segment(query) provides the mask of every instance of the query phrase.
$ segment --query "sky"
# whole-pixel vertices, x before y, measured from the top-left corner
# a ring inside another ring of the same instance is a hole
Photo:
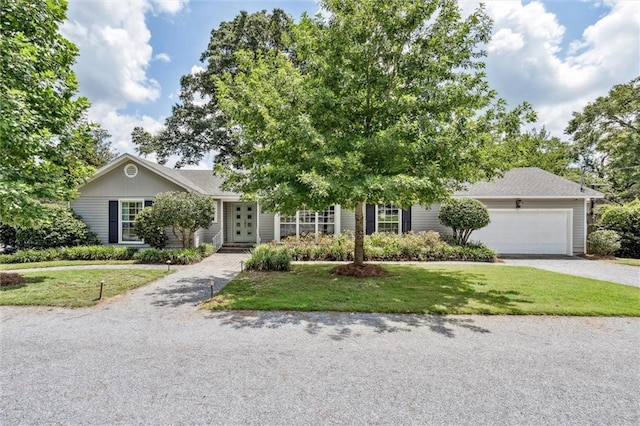
[[[119,153],[136,153],[130,136],[134,126],[141,126],[152,133],[162,128],[165,119],[178,99],[181,76],[193,72],[204,66],[199,57],[207,46],[211,30],[219,27],[221,22],[232,20],[242,9],[251,12],[279,7],[296,19],[304,12],[315,14],[320,11],[317,0],[69,0],[67,20],[61,27],[62,34],[78,46],[79,54],[74,69],[79,81],[79,94],[90,99],[89,119],[98,123],[112,135],[112,147]],[[580,111],[586,104],[607,93],[616,84],[626,83],[640,74],[640,0],[485,0],[486,9],[493,21],[493,37],[487,48],[487,78],[491,86],[513,107],[527,100],[539,114],[535,128],[545,127],[552,135],[565,139],[564,130],[574,111]],[[480,4],[475,0],[459,0],[463,13],[469,13]],[[210,155],[194,168],[210,168],[212,159]]]

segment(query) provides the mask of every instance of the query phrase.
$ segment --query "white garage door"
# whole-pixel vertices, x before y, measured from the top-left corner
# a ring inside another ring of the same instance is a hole
[[[481,241],[487,246],[502,254],[572,254],[572,209],[489,209],[491,222],[487,227],[473,232],[470,239],[476,241]]]

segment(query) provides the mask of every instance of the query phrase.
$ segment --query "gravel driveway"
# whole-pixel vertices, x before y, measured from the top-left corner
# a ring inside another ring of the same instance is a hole
[[[529,259],[525,258],[521,259],[509,258],[503,260],[507,265],[526,266],[562,273],[613,282],[628,285],[640,287],[640,267],[627,265],[617,264],[610,262],[589,260],[578,257],[570,257],[551,258]]]
[[[611,318],[488,316],[447,316],[297,313],[212,313],[197,311],[196,304],[209,296],[211,280],[219,287],[236,272],[243,257],[218,254],[195,267],[185,268],[157,282],[89,309],[0,307],[0,424],[159,424],[471,424],[572,425],[592,424],[637,425],[640,421],[640,318]]]

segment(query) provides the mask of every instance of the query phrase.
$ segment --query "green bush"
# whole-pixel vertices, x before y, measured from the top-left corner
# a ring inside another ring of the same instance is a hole
[[[600,207],[597,211],[599,218],[597,222],[597,228],[603,230],[609,230],[616,231],[620,236],[620,249],[616,251],[616,255],[620,257],[640,258],[640,200],[637,199],[633,201],[620,206],[618,205],[607,205]]]
[[[587,239],[589,253],[605,256],[613,256],[621,247],[620,239],[621,239],[620,235],[616,232],[611,230],[597,230],[589,235]]]
[[[469,198],[454,198],[446,201],[442,204],[439,212],[438,217],[443,225],[452,228],[453,232],[453,236],[458,245],[465,246],[470,236],[473,231],[487,226],[490,222],[489,214],[485,205],[477,200]]]
[[[48,218],[36,226],[29,228],[17,228],[16,233],[16,246],[21,249],[40,249],[98,244],[97,238],[83,221],[68,208],[53,204],[47,206],[49,212]]]
[[[211,256],[214,252],[214,248],[213,244],[203,243],[198,247],[203,258]]]
[[[201,261],[204,257],[201,248],[186,248],[164,249],[159,249],[149,248],[138,251],[134,256],[134,259],[141,263],[156,263],[163,264],[170,260],[173,265],[183,265],[196,263]]]
[[[62,248],[60,251],[60,259],[69,260],[131,260],[138,250],[137,248],[116,246],[81,246],[75,247]]]
[[[0,243],[6,246],[8,245],[16,246],[16,229],[12,226],[0,223]]]
[[[283,247],[275,247],[264,244],[266,245],[261,245],[254,249],[251,256],[246,263],[246,268],[250,270],[269,271],[289,271],[291,259],[287,248]]]
[[[136,235],[143,239],[145,243],[156,249],[161,249],[166,247],[169,239],[166,233],[165,226],[159,222],[157,215],[154,215],[151,207],[146,207],[136,216],[135,225],[135,231]]]
[[[0,263],[8,264],[21,263],[43,262],[44,261],[58,260],[60,257],[60,249],[51,248],[49,249],[38,250],[34,249],[19,250],[15,253],[11,255],[0,255]]]
[[[400,235],[389,233],[376,233],[365,237],[365,260],[370,261],[435,261],[456,260],[490,262],[494,262],[496,258],[496,253],[478,243],[469,243],[465,246],[452,246],[442,240],[437,232],[430,232],[409,233]],[[279,243],[271,242],[259,247],[278,248],[286,249],[292,261],[353,261],[354,241],[352,232],[339,235],[310,234],[301,238],[291,237],[287,238]]]

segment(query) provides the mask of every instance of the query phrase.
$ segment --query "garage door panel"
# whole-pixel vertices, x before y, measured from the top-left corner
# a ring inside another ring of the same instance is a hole
[[[487,227],[476,231],[471,235],[471,240],[483,242],[487,246],[502,254],[571,254],[571,211],[566,209],[526,209],[500,210],[489,210],[491,222]]]

